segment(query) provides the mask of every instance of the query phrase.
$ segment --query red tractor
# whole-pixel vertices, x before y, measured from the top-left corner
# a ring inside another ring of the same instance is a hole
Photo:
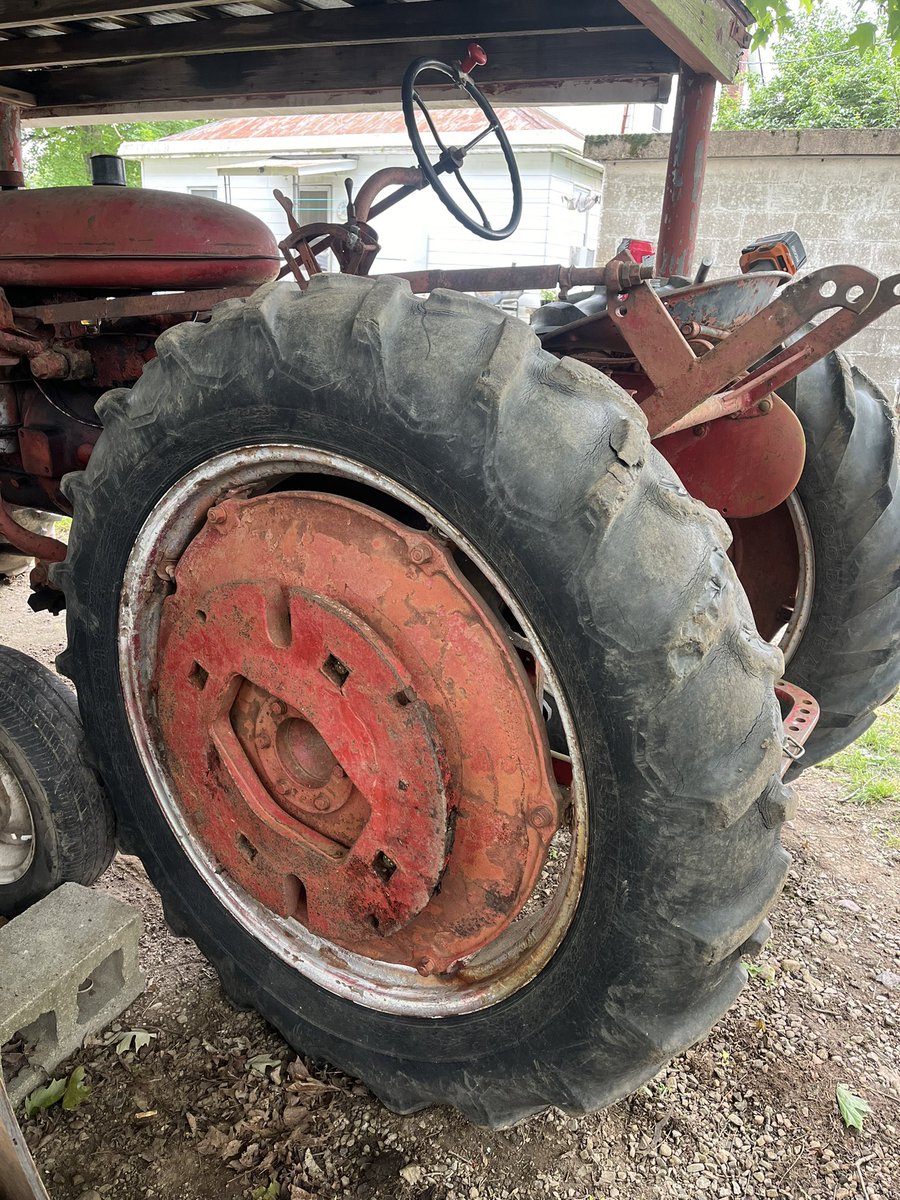
[[[403,81],[403,108],[418,167],[375,175],[350,201],[346,223],[293,227],[279,247],[253,216],[209,200],[115,186],[21,191],[11,169],[0,202],[0,389],[3,406],[0,537],[35,558],[33,606],[66,611],[68,645],[58,666],[76,685],[87,748],[75,758],[76,723],[62,690],[17,658],[0,658],[12,724],[0,731],[0,766],[12,780],[0,816],[0,912],[12,914],[64,878],[93,879],[112,853],[111,803],[122,848],[141,857],[176,932],[196,939],[236,1004],[256,1006],[297,1049],[352,1071],[398,1112],[448,1102],[479,1123],[501,1126],[552,1104],[581,1113],[626,1095],[711,1027],[747,979],[740,958],[759,949],[789,864],[778,837],[794,801],[785,779],[854,740],[898,683],[898,488],[895,420],[883,395],[834,348],[900,300],[900,282],[842,265],[791,278],[790,242],[764,242],[735,277],[710,281],[688,274],[697,212],[678,166],[697,149],[691,114],[712,103],[708,83],[684,72],[657,273],[624,250],[608,265],[374,275],[379,212],[428,185],[472,233],[497,240],[516,228],[523,200],[517,167],[500,122],[470,76],[481,55],[475,46],[461,65],[417,59]],[[418,88],[435,71],[483,111],[485,127],[467,146],[446,146]],[[509,171],[509,213],[494,222],[465,179],[465,155],[484,138],[497,138]],[[469,292],[560,287],[530,328]],[[18,524],[17,505],[73,517],[68,545]],[[341,271],[321,272],[326,251]]]

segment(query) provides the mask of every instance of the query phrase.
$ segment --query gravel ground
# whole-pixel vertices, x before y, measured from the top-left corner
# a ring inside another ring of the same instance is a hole
[[[845,784],[820,769],[804,775],[799,816],[784,837],[795,861],[773,922],[774,932],[740,1000],[710,1035],[634,1096],[597,1115],[575,1119],[554,1111],[498,1134],[471,1127],[450,1110],[434,1108],[404,1119],[388,1112],[360,1085],[337,1072],[302,1061],[256,1014],[235,1012],[223,998],[214,974],[192,945],[168,933],[154,892],[135,859],[119,857],[99,885],[142,908],[146,924],[142,950],[149,988],[106,1036],[89,1042],[63,1069],[85,1066],[92,1094],[75,1112],[55,1108],[24,1122],[26,1135],[55,1200],[298,1200],[338,1196],[354,1200],[497,1200],[560,1197],[575,1200],[794,1197],[877,1200],[900,1197],[900,885],[900,807],[894,799],[869,808],[844,802]],[[0,593],[5,641],[49,663],[63,644],[63,620],[26,612],[24,583]],[[860,1133],[844,1128],[835,1101],[836,1085],[843,1083],[870,1105]],[[152,1033],[148,1046],[118,1054],[115,1044],[128,1029]]]

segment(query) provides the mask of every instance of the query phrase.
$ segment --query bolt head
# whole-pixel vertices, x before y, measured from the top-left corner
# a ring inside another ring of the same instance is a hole
[[[270,712],[275,716],[281,716],[285,714],[286,710],[286,705],[281,701],[275,700],[270,703]]]
[[[290,790],[288,782],[285,780],[279,780],[276,785],[276,791],[281,795],[287,795]]]
[[[320,794],[315,797],[314,806],[318,812],[325,812],[331,809],[331,799],[325,794]]]
[[[207,519],[210,524],[216,525],[220,525],[224,523],[227,517],[225,510],[218,506],[212,506],[207,513]]]
[[[773,403],[771,398],[765,398],[758,403],[758,411],[763,414],[769,413],[773,407]]]
[[[435,973],[435,962],[426,956],[416,963],[416,969],[419,974],[423,976],[429,976]]]
[[[256,741],[257,746],[262,749],[268,749],[271,745],[271,739],[267,734],[262,733],[257,736]]]
[[[409,553],[410,559],[414,564],[419,565],[426,563],[432,558],[432,548],[425,543],[418,543],[411,547]]]
[[[345,778],[345,772],[340,765],[335,765],[332,771],[332,777],[338,780]]]
[[[532,826],[537,829],[541,829],[548,828],[552,823],[553,819],[553,815],[548,806],[540,805],[533,809],[529,814],[529,820]]]

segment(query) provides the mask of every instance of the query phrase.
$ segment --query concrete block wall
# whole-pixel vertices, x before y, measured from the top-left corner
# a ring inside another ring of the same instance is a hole
[[[714,276],[734,273],[741,248],[756,237],[795,228],[805,241],[811,267],[848,263],[862,266],[883,277],[900,271],[900,130],[719,131],[713,134],[701,209],[697,258],[712,258]],[[585,155],[604,163],[606,172],[597,261],[609,259],[622,236],[657,238],[669,139],[667,135],[587,138]],[[846,345],[853,358],[896,402],[900,397],[900,306]]]

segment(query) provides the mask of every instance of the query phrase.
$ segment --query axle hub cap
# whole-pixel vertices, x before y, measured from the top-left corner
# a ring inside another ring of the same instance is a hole
[[[414,966],[424,975],[450,972],[498,936],[518,914],[534,887],[560,819],[558,797],[532,687],[515,651],[486,603],[459,572],[445,544],[363,505],[334,495],[286,492],[217,504],[174,568],[175,590],[164,602],[156,672],[157,712],[169,770],[191,829],[238,884],[275,913],[298,920],[316,935],[366,957]]]

